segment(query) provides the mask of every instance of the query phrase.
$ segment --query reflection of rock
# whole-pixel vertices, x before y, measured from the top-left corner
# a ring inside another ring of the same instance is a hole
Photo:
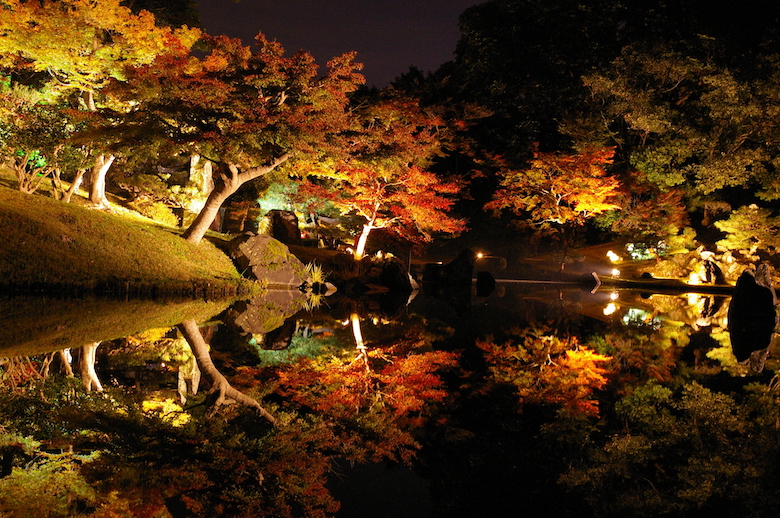
[[[278,285],[298,287],[307,281],[308,275],[304,264],[294,256],[284,244],[270,236],[262,234],[245,233],[232,241],[229,246],[230,254],[240,272],[246,272],[246,276],[266,281],[271,285]]]
[[[263,350],[283,350],[289,347],[291,343],[297,327],[295,319],[287,319],[283,324],[283,325],[265,334],[260,345]]]
[[[756,271],[746,270],[737,281],[728,312],[728,326],[734,355],[740,363],[749,365],[750,369],[757,373],[763,370],[765,361],[768,356],[776,323],[775,294],[768,267],[762,263]]]
[[[248,334],[266,334],[282,326],[287,318],[303,308],[308,298],[306,293],[293,289],[285,290],[270,290],[265,294],[249,301],[236,302],[225,314],[225,320],[243,333]]]
[[[444,265],[432,263],[426,264],[424,268],[422,281],[423,291],[425,295],[449,300],[451,304],[460,310],[465,311],[470,307],[470,299],[473,270],[476,259],[476,253],[469,249],[465,249],[451,262]]]

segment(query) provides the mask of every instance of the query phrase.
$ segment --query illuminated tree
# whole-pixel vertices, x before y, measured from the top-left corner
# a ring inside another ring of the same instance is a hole
[[[46,92],[17,84],[11,85],[9,79],[8,83],[0,83],[0,160],[15,173],[20,192],[34,193],[46,179],[51,179],[56,189],[60,189],[59,182],[61,171],[71,169],[81,170],[88,166],[88,158],[84,150],[79,146],[71,144],[68,140],[75,129],[74,120],[55,103],[47,101]],[[55,196],[60,195],[59,190],[54,191]]]
[[[253,52],[238,40],[224,37],[205,38],[211,49],[205,57],[199,58],[185,54],[163,56],[152,64],[127,70],[127,82],[114,82],[111,92],[135,105],[129,112],[104,113],[110,124],[97,127],[97,133],[107,136],[109,146],[128,154],[140,153],[149,156],[189,156],[197,154],[216,163],[215,186],[199,215],[183,235],[194,244],[200,242],[224,201],[243,184],[271,172],[294,157],[321,154],[329,149],[333,135],[345,128],[347,123],[347,95],[364,81],[350,53],[330,61],[327,74],[319,78],[312,56],[302,51],[285,58],[283,46],[267,40],[261,33],[256,40],[259,50]]]
[[[730,214],[728,218],[715,222],[715,226],[726,234],[725,238],[718,241],[718,245],[730,250],[738,250],[751,257],[759,250],[777,255],[780,250],[780,240],[777,235],[780,228],[780,217],[774,216],[770,210],[753,205],[741,207]]]
[[[354,458],[361,460],[380,460],[384,458],[409,461],[418,447],[414,438],[414,430],[426,421],[428,407],[444,400],[448,393],[439,372],[456,366],[456,354],[442,351],[427,351],[423,340],[411,329],[404,338],[394,340],[392,344],[373,344],[371,348],[365,346],[360,332],[356,333],[358,352],[302,360],[279,369],[279,392],[291,402],[304,408],[313,409],[331,423],[344,449]],[[353,326],[358,325],[353,317]]]
[[[535,152],[527,170],[507,170],[503,172],[500,186],[493,199],[485,208],[498,213],[506,209],[519,216],[525,216],[528,220],[521,220],[518,224],[530,226],[543,233],[567,225],[581,225],[595,215],[612,210],[621,209],[611,201],[617,195],[620,185],[617,178],[608,176],[603,166],[611,164],[614,150],[610,148],[597,148],[570,155]]]
[[[463,185],[456,181],[442,179],[427,169],[433,159],[443,152],[445,128],[442,120],[434,114],[427,113],[414,98],[389,97],[376,100],[364,100],[353,109],[354,126],[342,136],[346,153],[315,164],[302,164],[303,174],[317,178],[301,187],[300,194],[331,201],[344,213],[353,213],[361,217],[365,222],[356,244],[354,255],[356,259],[362,259],[371,230],[386,228],[411,241],[430,241],[432,232],[457,233],[465,228],[463,221],[448,214]]]
[[[52,93],[78,92],[82,109],[94,112],[98,107],[98,95],[109,79],[125,80],[124,71],[127,66],[149,63],[157,56],[169,52],[180,52],[182,47],[189,48],[201,34],[198,30],[184,27],[176,30],[156,26],[153,15],[147,11],[134,14],[118,0],[95,1],[87,0],[3,0],[3,15],[0,20],[0,65],[20,72],[27,71],[48,74]],[[90,200],[99,205],[105,205],[105,175],[114,160],[113,156],[96,153],[92,170]]]
[[[776,200],[778,191],[774,171],[776,165],[778,126],[776,117],[778,96],[775,58],[764,58],[749,62],[749,71],[739,71],[723,64],[724,57],[711,40],[702,38],[684,51],[673,50],[672,45],[661,45],[648,49],[637,46],[626,48],[610,67],[585,77],[585,83],[591,90],[596,118],[603,121],[603,141],[620,143],[625,159],[662,190],[677,186],[690,189],[689,194],[705,195],[733,187],[750,189],[758,185],[760,197]]]

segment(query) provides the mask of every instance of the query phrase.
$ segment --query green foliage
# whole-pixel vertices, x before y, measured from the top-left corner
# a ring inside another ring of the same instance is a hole
[[[604,141],[619,143],[626,161],[662,192],[678,186],[690,193],[709,194],[731,187],[751,188],[757,184],[761,189],[761,196],[771,200],[775,188],[771,160],[777,153],[777,126],[772,115],[777,106],[774,73],[770,67],[757,66],[745,74],[739,74],[719,62],[720,54],[712,49],[712,40],[703,38],[676,49],[673,45],[627,46],[609,68],[587,75],[584,82],[600,105],[593,108],[605,119]]]
[[[137,335],[125,337],[122,346],[112,348],[109,352],[109,362],[114,365],[131,366],[145,366],[148,360],[170,364],[181,365],[188,363],[193,357],[191,349],[183,337],[173,338],[162,336],[156,336],[155,331],[162,332],[170,331],[170,329],[151,329]]]
[[[162,202],[145,199],[138,199],[127,204],[129,207],[137,211],[144,216],[156,222],[173,227],[178,227],[178,220],[171,210],[169,206]]]
[[[752,205],[740,207],[732,212],[727,219],[715,222],[715,226],[727,235],[717,243],[720,247],[734,251],[740,251],[749,256],[754,254],[759,250],[773,254],[780,252],[780,217],[773,216],[771,210]]]
[[[764,388],[749,392],[738,400],[731,396],[715,392],[696,383],[687,384],[678,392],[652,382],[638,387],[615,405],[615,412],[622,422],[592,438],[586,453],[588,463],[572,467],[561,479],[565,484],[583,494],[601,516],[617,516],[629,513],[633,516],[650,516],[694,512],[742,512],[762,516],[769,500],[774,499],[772,466],[778,456],[778,429],[766,425],[778,416],[777,408],[769,403],[774,397]]]
[[[316,358],[322,356],[333,355],[342,356],[349,353],[354,346],[352,342],[352,337],[339,333],[327,333],[308,336],[295,335],[289,347],[283,350],[276,351],[257,348],[257,354],[261,364],[265,366],[277,366],[296,363],[303,358]]]
[[[81,472],[81,465],[92,461],[94,457],[75,455],[70,453],[52,454],[38,451],[32,461],[23,468],[15,468],[10,475],[0,479],[0,512],[3,516],[23,518],[28,516],[47,517],[67,517],[81,514],[80,510],[98,507],[101,501],[100,497]]]

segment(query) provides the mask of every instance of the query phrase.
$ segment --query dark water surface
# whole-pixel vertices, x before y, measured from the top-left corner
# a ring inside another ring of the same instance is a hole
[[[62,377],[54,352],[97,343],[95,373],[109,397],[130,390],[136,403],[153,399],[176,403],[195,361],[184,345],[182,321],[197,322],[214,365],[239,390],[253,397],[284,423],[272,430],[261,416],[233,404],[204,415],[209,378],[200,356],[201,390],[175,411],[201,423],[196,431],[165,431],[166,441],[137,439],[148,449],[158,442],[175,452],[198,451],[203,473],[210,473],[226,454],[192,446],[191,437],[225,443],[224,432],[246,443],[247,460],[204,482],[173,483],[156,497],[166,505],[159,516],[311,516],[372,517],[551,516],[695,516],[712,509],[746,510],[749,516],[766,516],[777,502],[778,410],[772,383],[776,365],[770,355],[764,373],[749,373],[732,358],[726,328],[727,294],[657,294],[569,284],[500,282],[488,296],[477,296],[473,286],[445,293],[420,291],[407,305],[385,303],[381,293],[357,301],[333,296],[312,309],[301,297],[274,293],[261,300],[226,303],[181,303],[3,299],[0,321],[0,356],[5,356],[3,398],[10,402],[33,377],[20,375],[21,356],[32,356],[32,370],[51,360],[46,378]],[[349,384],[353,378],[331,378],[326,357],[341,358],[341,366],[362,362],[361,351],[371,359],[370,368],[387,372],[425,354],[450,353],[458,365],[374,380],[371,403],[354,410],[339,405],[361,390]],[[54,442],[48,431],[4,405],[1,426]],[[435,385],[439,392],[419,395],[424,405],[410,412],[393,405],[406,396],[389,382],[412,387]],[[92,430],[88,417],[71,413],[64,420],[61,441],[82,449],[102,447],[73,438],[72,420]],[[278,377],[303,360],[319,366],[294,383]],[[314,430],[337,430],[339,441],[300,439]],[[245,473],[263,472],[261,483]],[[341,511],[322,503],[340,501]],[[54,418],[64,408],[51,403]],[[123,437],[122,432],[113,431],[104,437]],[[164,460],[149,460],[150,465],[165,465]],[[311,395],[320,386],[326,395]],[[605,359],[593,362],[591,352]]]

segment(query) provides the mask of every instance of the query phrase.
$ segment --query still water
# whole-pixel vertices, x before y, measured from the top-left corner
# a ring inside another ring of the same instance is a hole
[[[633,290],[610,283],[608,270],[601,273],[602,285],[506,280],[503,265],[482,264],[499,281],[485,294],[471,284],[455,289],[422,289],[409,300],[396,301],[380,291],[357,299],[333,295],[315,303],[297,290],[276,290],[254,300],[229,302],[3,299],[0,329],[3,381],[0,422],[3,458],[2,494],[0,510],[11,516],[37,516],[43,506],[51,516],[335,516],[339,517],[626,516],[774,515],[780,501],[777,481],[780,446],[776,361],[770,356],[762,373],[751,372],[733,357],[726,325],[730,294],[704,289],[696,293]]]

